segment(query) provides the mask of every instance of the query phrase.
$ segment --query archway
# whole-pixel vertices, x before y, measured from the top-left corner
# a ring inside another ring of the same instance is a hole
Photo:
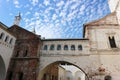
[[[40,71],[38,75],[38,79],[36,80],[49,80],[49,79],[50,77],[46,75],[48,74],[50,74],[45,72],[52,69],[50,68],[53,67],[55,68],[55,66],[57,66],[61,64],[62,65],[67,64],[68,65],[72,65],[76,67],[80,70],[85,74],[85,80],[89,80],[88,76],[83,69],[82,69],[78,66],[69,62],[65,61],[58,61],[54,62],[46,66],[44,69]],[[52,78],[52,74],[51,77],[51,79],[50,80],[61,80],[63,79],[58,79],[58,76],[57,79],[53,76],[55,79]],[[52,71],[50,71],[50,72],[51,72]]]
[[[4,80],[5,78],[6,73],[5,64],[2,57],[0,55],[0,80]]]

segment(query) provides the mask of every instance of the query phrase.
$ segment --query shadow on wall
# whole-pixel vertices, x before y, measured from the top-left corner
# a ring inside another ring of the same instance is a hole
[[[5,64],[2,57],[0,55],[0,80],[5,80],[6,70],[5,68]]]

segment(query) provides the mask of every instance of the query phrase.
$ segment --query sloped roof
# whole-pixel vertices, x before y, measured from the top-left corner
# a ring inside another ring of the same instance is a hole
[[[15,38],[22,39],[28,39],[37,38],[41,38],[39,36],[21,27],[17,25],[14,25],[9,28],[8,29],[17,37]]]
[[[111,26],[109,25],[119,25],[117,15],[116,17],[116,12],[113,12],[104,17],[98,20],[97,20],[84,24],[83,35],[83,37],[85,37],[86,27],[95,26],[107,25]]]
[[[90,26],[99,25],[118,25],[118,20],[116,14],[116,12],[112,12],[114,13],[111,13],[104,17],[98,20],[95,20],[95,21],[84,24],[85,26],[89,26],[90,24]]]

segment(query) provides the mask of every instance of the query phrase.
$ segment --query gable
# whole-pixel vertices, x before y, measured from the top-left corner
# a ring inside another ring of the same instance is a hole
[[[94,22],[86,23],[85,26],[89,26],[90,24],[90,26],[94,25],[92,26],[97,25],[95,26],[104,25],[118,25],[118,20],[116,14],[116,12],[112,12],[114,13],[111,13],[104,17],[98,20],[92,21]]]
[[[9,30],[15,35],[17,39],[32,39],[39,38],[39,36],[33,33],[22,28],[16,25],[11,26],[8,30]]]

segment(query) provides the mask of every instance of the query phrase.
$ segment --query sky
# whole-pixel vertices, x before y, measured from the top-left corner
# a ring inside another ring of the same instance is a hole
[[[111,12],[110,11],[108,4],[108,0],[0,0],[0,21],[9,27],[12,26],[16,15],[20,12],[21,14],[22,20],[21,18],[20,27],[21,27],[30,31],[33,31],[34,27],[36,31],[36,34],[43,36],[41,37],[50,38],[82,38],[83,30],[83,24],[102,18]]]

